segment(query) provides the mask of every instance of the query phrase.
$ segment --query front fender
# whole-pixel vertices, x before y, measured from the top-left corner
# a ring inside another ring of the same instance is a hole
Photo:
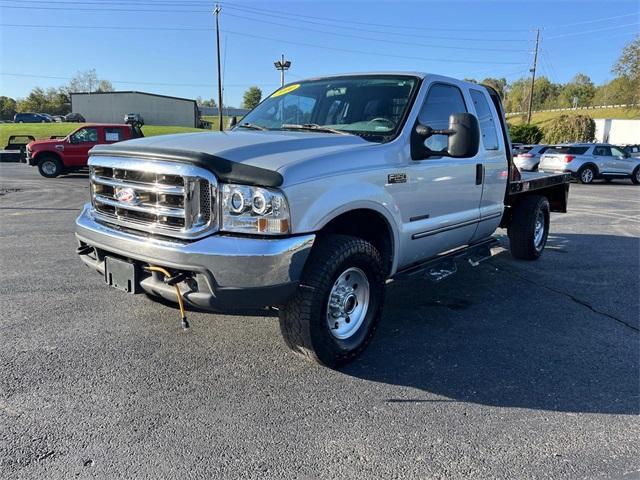
[[[291,211],[293,231],[297,233],[309,233],[319,231],[331,221],[341,215],[350,211],[361,209],[375,211],[383,217],[389,226],[393,236],[393,259],[392,271],[395,272],[399,245],[399,234],[401,222],[400,211],[393,197],[388,193],[384,187],[372,183],[352,182],[340,177],[332,177],[321,182],[291,186],[285,190]]]

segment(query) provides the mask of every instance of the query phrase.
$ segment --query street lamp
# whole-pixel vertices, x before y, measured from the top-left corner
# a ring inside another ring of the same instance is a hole
[[[274,62],[274,64],[275,68],[281,72],[281,86],[285,85],[284,84],[284,72],[289,69],[291,65],[291,61],[287,60],[285,60],[283,53],[281,56],[281,60]]]

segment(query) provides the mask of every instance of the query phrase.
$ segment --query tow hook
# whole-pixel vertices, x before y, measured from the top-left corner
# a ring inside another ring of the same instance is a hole
[[[182,329],[186,330],[190,328],[186,315],[181,291],[177,284],[187,279],[187,275],[184,273],[180,273],[173,275],[167,270],[161,267],[153,266],[150,265],[142,268],[147,271],[152,272],[158,272],[164,275],[164,281],[167,285],[174,286],[178,300],[180,312]]]
[[[94,249],[95,248],[90,245],[83,245],[76,248],[76,253],[79,255],[86,255],[93,251]]]

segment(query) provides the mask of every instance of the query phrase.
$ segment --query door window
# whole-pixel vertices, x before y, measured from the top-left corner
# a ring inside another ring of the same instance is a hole
[[[497,134],[495,126],[495,122],[488,103],[484,94],[480,90],[471,89],[470,92],[475,108],[478,119],[484,147],[485,150],[498,150],[499,147]]]
[[[98,132],[97,128],[82,128],[73,134],[71,138],[73,143],[98,143]]]
[[[428,126],[434,129],[447,129],[449,125],[449,118],[452,113],[463,113],[467,112],[466,106],[460,89],[452,85],[444,84],[435,84],[430,88],[418,117],[421,124]],[[446,152],[448,141],[447,135],[434,135],[426,139],[425,146],[432,151],[437,152]]]
[[[611,156],[611,148],[602,146],[598,146],[594,148],[594,152],[593,154],[597,156]]]
[[[625,155],[625,153],[621,150],[615,147],[611,147],[610,149],[613,156],[624,157]]]

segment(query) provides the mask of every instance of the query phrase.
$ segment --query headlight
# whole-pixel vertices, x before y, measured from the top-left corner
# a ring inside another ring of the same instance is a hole
[[[289,232],[290,224],[289,211],[286,199],[281,192],[265,188],[234,184],[223,184],[221,190],[222,194],[221,209],[222,207],[221,226],[221,231],[273,235],[281,235]]]

